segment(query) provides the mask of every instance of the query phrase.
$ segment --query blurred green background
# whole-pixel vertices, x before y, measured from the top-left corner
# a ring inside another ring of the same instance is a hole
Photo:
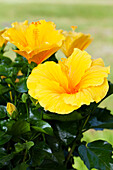
[[[78,27],[76,31],[86,33],[90,33],[94,39],[92,43],[86,50],[87,51],[91,54],[92,58],[96,58],[101,57],[104,59],[106,66],[111,65],[111,74],[109,75],[109,79],[113,84],[113,0],[58,0],[0,0],[0,29],[3,29],[5,27],[10,27],[11,23],[16,21],[20,22],[19,21],[23,22],[25,20],[29,20],[29,22],[44,19],[48,21],[50,20],[54,22],[57,26],[58,29],[70,30],[70,26],[73,25],[77,25]],[[113,96],[110,97],[100,105],[102,106],[112,110],[112,114],[113,112]]]

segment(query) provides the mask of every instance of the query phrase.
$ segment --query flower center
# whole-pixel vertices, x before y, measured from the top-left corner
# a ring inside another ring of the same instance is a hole
[[[37,26],[38,24],[42,24],[41,23],[40,21],[36,21],[38,22],[33,22],[31,23]]]
[[[65,62],[67,60],[63,59],[63,61],[59,61],[60,66],[62,71],[63,71],[66,76],[68,80],[68,88],[65,88],[66,92],[66,93],[70,94],[74,94],[78,92],[79,90],[79,84],[74,87],[73,87],[72,83],[72,79],[69,75],[69,69]]]

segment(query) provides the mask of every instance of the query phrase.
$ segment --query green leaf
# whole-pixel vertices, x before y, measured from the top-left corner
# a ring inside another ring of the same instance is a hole
[[[84,163],[81,159],[80,157],[74,157],[74,163],[73,168],[79,170],[88,170],[88,169]],[[97,170],[94,168],[90,169],[93,170]]]
[[[5,118],[7,115],[6,106],[0,105],[0,119]]]
[[[11,130],[9,132],[11,135],[18,136],[25,133],[30,131],[30,125],[27,121],[23,120],[19,120],[15,122],[12,126]]]
[[[83,117],[80,112],[74,111],[72,113],[68,114],[62,114],[64,115],[53,113],[47,112],[43,112],[43,119],[52,120],[66,121],[73,121],[82,119]]]
[[[0,158],[6,155],[6,151],[5,148],[0,148]]]
[[[10,58],[0,55],[0,64],[3,65],[9,65],[13,62],[12,61]]]
[[[1,147],[0,150],[0,159],[7,155],[5,148]],[[0,164],[0,165],[1,170],[4,165],[1,163]],[[7,165],[6,163],[5,165]]]
[[[62,146],[59,140],[59,139],[56,138],[56,136],[52,136],[48,135],[46,136],[46,140],[48,144],[48,145],[52,151],[53,154],[55,158],[55,160],[61,164],[63,164],[63,163],[65,160],[64,153],[64,149],[63,151]]]
[[[90,117],[90,118],[86,127],[87,129],[92,128],[97,128],[95,129],[99,128],[97,129],[101,128],[104,129],[102,128],[113,129],[113,115],[110,114],[110,111],[105,108],[103,109],[104,108],[100,108],[98,107]]]
[[[0,46],[0,57],[4,54],[5,50],[5,44],[3,44],[1,48]]]
[[[11,154],[2,155],[2,157],[0,154],[0,162],[2,165],[6,165],[12,158],[13,160],[14,155],[13,151]]]
[[[34,107],[30,107],[30,115],[29,116],[31,123],[35,121],[36,123],[36,120],[42,120],[43,113],[43,109],[39,107],[41,106],[38,104]]]
[[[6,64],[4,68],[4,65],[0,65],[0,76],[12,77],[17,75],[18,71],[18,69],[14,67],[6,66]]]
[[[28,94],[24,93],[22,95],[22,102],[25,103],[26,103],[26,102],[28,98]]]
[[[26,170],[29,166],[29,165],[23,162],[24,163],[22,163],[18,165],[14,168],[11,170]]]
[[[74,163],[73,168],[79,170],[88,170],[86,166],[83,161],[82,161],[80,157],[74,157]]]
[[[88,143],[98,140],[104,140],[111,144],[113,147],[113,137],[112,133],[113,135],[113,130],[107,129],[101,130],[97,130],[91,129],[83,133],[83,136],[82,141],[86,141]]]
[[[45,160],[41,165],[39,168],[39,170],[48,170],[46,169],[51,170],[66,170],[66,169],[63,165],[59,164],[55,161],[49,160]]]
[[[12,80],[11,78],[6,78],[5,81],[6,82],[9,84],[11,84],[12,86],[16,86],[15,85]]]
[[[29,67],[32,71],[33,69],[34,68],[38,65],[36,63],[32,61],[30,64],[28,64]]]
[[[28,91],[26,83],[27,79],[25,78],[21,78],[20,80],[16,85],[16,90],[20,93],[24,93]]]
[[[39,132],[45,133],[51,135],[53,135],[53,130],[49,123],[46,122],[42,120],[37,120],[33,126],[31,126],[32,128]]]
[[[22,100],[18,101],[17,108],[18,112],[20,113],[19,117],[21,118],[19,119],[25,119],[23,120],[28,119],[27,107],[29,107],[27,102],[26,107],[24,102],[23,104],[21,101]]]
[[[22,71],[23,74],[27,75],[28,69],[28,64],[29,66],[27,59],[24,57],[19,55],[19,54],[15,54],[18,56],[15,58],[15,62],[13,63],[13,67],[15,67]]]
[[[31,151],[31,156],[32,166],[35,167],[39,165],[46,159],[52,159],[52,152],[48,145],[44,142],[40,142],[36,144],[35,144]]]
[[[10,131],[12,127],[15,122],[15,120],[9,119],[8,121],[4,121],[4,124],[3,122],[2,127],[6,129],[8,131]]]
[[[4,86],[0,84],[0,95],[4,95],[3,94],[8,92],[13,89],[7,86]]]
[[[84,162],[88,169],[95,168],[102,170],[109,170],[113,169],[113,165],[112,152],[112,146],[108,143],[105,141],[103,141],[99,140],[101,141],[97,141],[90,143],[89,143],[87,147],[83,145],[79,146],[78,150],[80,155],[80,156]]]
[[[76,137],[77,131],[78,133],[78,127],[81,125],[76,121],[72,122],[58,122],[54,123],[56,124],[56,132],[59,137],[61,140],[62,141],[67,145],[71,143]]]
[[[24,150],[24,149],[29,150],[34,144],[34,142],[30,141],[28,142],[20,144],[22,143],[19,143],[15,144],[15,149],[16,153],[18,153]]]
[[[10,140],[12,136],[7,134],[4,132],[0,131],[0,145],[2,145],[6,143]]]

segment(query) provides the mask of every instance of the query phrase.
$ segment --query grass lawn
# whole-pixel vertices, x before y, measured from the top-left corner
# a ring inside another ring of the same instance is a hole
[[[93,58],[102,57],[107,65],[111,65],[111,73],[109,77],[109,81],[110,79],[113,83],[113,1],[111,0],[106,1],[104,0],[95,1],[95,3],[91,0],[79,0],[81,1],[75,0],[66,1],[62,0],[56,0],[52,1],[48,0],[38,0],[40,1],[32,0],[24,1],[24,3],[23,4],[21,0],[19,1],[15,0],[3,0],[5,1],[0,0],[0,29],[3,29],[5,27],[10,27],[11,22],[29,20],[31,23],[31,21],[35,21],[41,19],[50,20],[56,23],[57,27],[58,28],[66,30],[69,30],[71,25],[76,25],[78,26],[77,31],[83,32],[86,33],[90,33],[94,39],[92,43],[88,48],[87,51],[91,54]],[[111,97],[101,104],[101,106],[105,106],[113,111],[113,96],[111,96]]]

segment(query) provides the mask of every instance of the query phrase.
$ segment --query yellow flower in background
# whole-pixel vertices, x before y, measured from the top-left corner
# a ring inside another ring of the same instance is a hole
[[[22,74],[21,70],[19,70],[17,76],[23,76],[23,72]],[[15,83],[18,83],[20,79],[18,78],[16,78]]]
[[[11,117],[15,111],[16,113],[17,111],[17,109],[14,104],[13,104],[9,102],[7,104],[7,112]]]
[[[28,76],[27,84],[29,91],[29,93],[31,96],[39,101],[40,105],[51,112],[53,112],[61,114],[67,114],[79,108],[84,104],[88,105],[92,102],[98,102],[103,98],[104,98],[107,93],[109,86],[108,87],[108,82],[106,78],[110,72],[110,67],[105,67],[102,59],[101,58],[93,60],[92,60],[90,55],[86,52],[78,49],[74,49],[74,51],[70,57],[66,59],[66,58],[59,62],[58,64],[52,61],[45,62],[44,64],[40,64],[36,67],[33,70],[29,77]]]
[[[78,33],[74,31],[77,26],[72,26],[71,29],[72,27],[72,31],[66,32],[68,31],[63,31],[62,33],[65,37],[66,38],[61,48],[62,52],[67,56],[65,57],[69,57],[72,53],[74,49],[75,48],[79,48],[77,49],[83,50],[87,48],[90,44],[92,41],[91,35],[89,34],[84,34],[80,32]]]
[[[4,46],[2,45],[5,44],[7,43],[7,40],[2,37],[2,34],[7,30],[5,29],[3,30],[1,30],[0,33],[0,47]]]
[[[56,25],[52,22],[46,22],[45,20],[41,20],[39,21],[30,23],[29,25],[27,21],[21,23],[16,22],[12,24],[12,28],[9,28],[3,35],[4,39],[5,38],[16,46],[20,50],[13,50],[27,59],[29,63],[32,61],[38,64],[50,57],[52,54],[59,50],[65,37],[62,35],[60,30],[56,30]]]

